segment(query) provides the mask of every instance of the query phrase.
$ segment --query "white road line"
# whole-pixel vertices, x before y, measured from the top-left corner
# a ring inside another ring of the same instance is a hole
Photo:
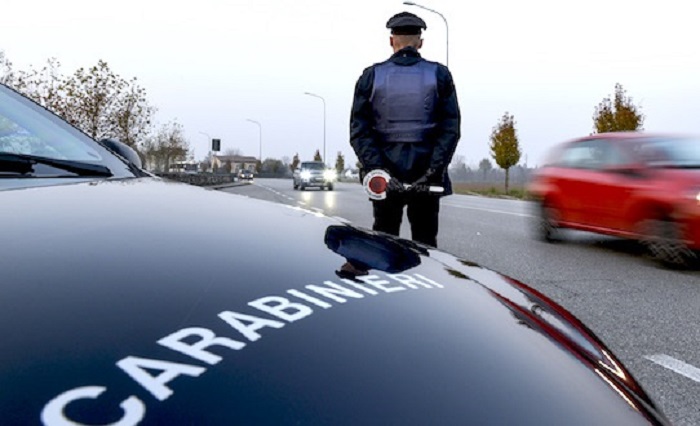
[[[693,380],[696,382],[700,383],[700,368],[691,365],[667,355],[663,354],[658,354],[652,355],[645,356],[645,358],[659,365]]]
[[[269,191],[280,197],[290,201],[295,201],[295,198],[294,198],[265,185],[255,183],[251,183],[259,187]],[[301,201],[297,201],[299,204],[306,205],[306,202]]]
[[[533,215],[525,213],[508,212],[506,211],[490,209],[480,208],[474,207],[462,206],[449,203],[444,203],[443,206],[459,208],[464,209],[476,210],[481,211],[493,213],[497,213],[517,216],[522,217],[534,217]]]

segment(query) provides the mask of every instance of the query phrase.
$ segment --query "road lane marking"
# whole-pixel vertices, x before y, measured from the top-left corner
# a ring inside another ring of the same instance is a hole
[[[442,205],[449,207],[453,207],[463,209],[467,209],[495,213],[511,215],[521,217],[536,217],[530,214],[511,212],[500,210],[483,208],[458,205],[450,203],[445,203]],[[257,184],[257,186],[261,187],[270,191],[286,199],[291,200],[295,199],[272,188],[265,185]],[[300,205],[307,205],[307,203],[303,201],[297,200]],[[318,208],[318,212],[319,209],[321,213],[324,211]]]
[[[290,201],[295,201],[296,199],[272,188],[261,184],[255,184],[255,185],[267,190],[271,192],[280,197]],[[303,205],[307,204],[306,203],[302,201],[296,201],[299,203]]]
[[[664,354],[657,354],[655,355],[651,355],[645,356],[645,358],[661,366],[684,376],[696,382],[700,383],[700,369],[694,366]]]
[[[481,208],[464,206],[457,205],[450,203],[445,203],[444,206],[464,209],[468,209],[481,211],[493,213],[497,213],[517,216],[522,217],[536,217],[532,215],[525,213],[520,213],[510,212],[499,210]]]

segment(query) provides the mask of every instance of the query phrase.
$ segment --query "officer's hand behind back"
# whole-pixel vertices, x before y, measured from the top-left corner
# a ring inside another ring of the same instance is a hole
[[[391,177],[389,181],[387,183],[387,190],[388,192],[397,193],[403,192],[405,188],[404,187],[403,183],[402,183],[397,179],[395,177]]]
[[[435,184],[435,176],[436,174],[434,169],[428,169],[427,172],[412,184],[411,185],[411,190],[415,192],[429,192],[431,184]]]

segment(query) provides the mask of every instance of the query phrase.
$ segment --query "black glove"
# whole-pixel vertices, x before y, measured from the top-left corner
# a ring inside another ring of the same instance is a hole
[[[415,192],[429,192],[430,185],[434,180],[436,173],[435,169],[428,169],[426,173],[413,183],[410,188]]]
[[[419,184],[411,186],[410,190],[414,193],[429,193],[430,191],[430,185],[426,184]]]
[[[398,193],[403,192],[405,189],[403,183],[402,183],[397,179],[393,177],[391,177],[389,181],[387,183],[387,192]]]
[[[426,185],[430,183],[431,182],[435,176],[436,172],[434,169],[428,169],[425,174],[415,181],[412,185]]]

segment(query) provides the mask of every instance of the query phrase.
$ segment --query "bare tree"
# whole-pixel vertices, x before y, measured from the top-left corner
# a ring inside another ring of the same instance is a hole
[[[66,109],[66,97],[64,91],[65,80],[60,71],[60,62],[55,58],[49,58],[44,66],[38,70],[32,67],[27,71],[22,70],[14,73],[11,83],[15,89],[57,114],[65,117]]]
[[[106,62],[101,60],[94,66],[88,69],[80,68],[69,76],[62,76],[60,61],[51,57],[41,69],[31,68],[27,71],[19,71],[11,74],[11,83],[16,89],[40,104],[59,115],[95,139],[116,138],[133,147],[137,147],[151,130],[151,118],[155,112],[155,108],[149,105],[146,99],[146,90],[137,84],[137,79],[125,80],[111,70]]]
[[[115,96],[113,107],[113,111],[110,119],[111,123],[110,130],[112,137],[115,137],[124,143],[132,147],[136,147],[139,141],[143,140],[151,130],[151,121],[156,109],[148,104],[146,97],[146,90],[137,84],[137,80],[134,76],[133,80],[126,81],[122,91]]]
[[[449,169],[449,173],[451,178],[456,181],[466,181],[468,173],[468,169],[466,165],[465,158],[463,155],[455,155],[452,160]]]
[[[95,66],[86,69],[81,67],[70,76],[62,76],[60,62],[54,58],[49,58],[41,69],[31,67],[26,71],[15,71],[4,53],[0,50],[0,82],[5,82],[43,106],[51,110],[95,139],[115,138],[137,149],[145,149],[148,153],[141,152],[142,157],[149,159],[157,168],[166,170],[171,161],[187,156],[189,146],[182,135],[182,126],[176,123],[169,123],[153,136],[148,136],[152,131],[152,118],[156,110],[147,101],[145,89],[138,85],[137,79],[126,80],[111,70],[106,62],[100,59]]]
[[[203,172],[207,172],[211,170],[212,168],[213,158],[213,154],[210,150],[207,154],[203,161],[200,164],[200,170]]]
[[[184,137],[183,127],[178,123],[173,121],[162,126],[156,134],[145,142],[141,148],[147,164],[147,168],[158,171],[168,171],[169,167],[173,162],[185,160],[189,152],[189,144]]]
[[[263,161],[262,166],[262,172],[268,174],[275,176],[284,176],[286,173],[286,168],[285,164],[282,160],[270,158],[268,158]]]
[[[480,161],[479,165],[479,169],[482,173],[482,180],[486,180],[487,175],[493,168],[491,161],[487,158],[485,158]]]
[[[4,51],[0,50],[0,83],[6,84],[11,86],[14,78],[13,67],[11,62],[7,58]]]
[[[126,88],[127,83],[112,71],[104,60],[99,60],[98,64],[88,69],[80,68],[70,77],[64,83],[66,95],[66,108],[64,118],[80,128],[95,140],[113,136],[113,125],[114,121],[111,117],[117,109],[117,103],[118,95]]]

